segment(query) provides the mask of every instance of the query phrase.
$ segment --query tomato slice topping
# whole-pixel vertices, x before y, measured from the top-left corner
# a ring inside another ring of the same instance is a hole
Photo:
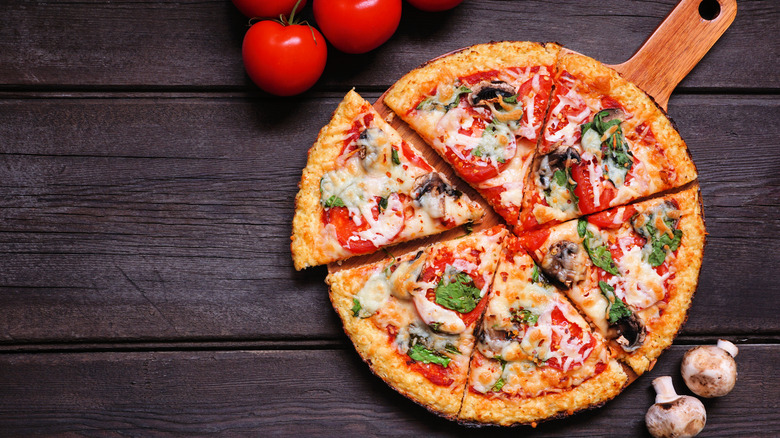
[[[550,232],[549,228],[542,229],[522,234],[518,239],[521,245],[529,252],[533,252],[537,250],[542,246],[549,236]]]
[[[415,166],[427,172],[433,171],[432,167],[427,164],[421,156],[417,155],[411,147],[407,142],[403,141],[401,144],[401,150],[404,158]]]
[[[372,208],[371,213],[375,222],[383,222],[389,225],[385,234],[377,234],[375,239],[363,238],[358,236],[372,227],[366,218],[362,217],[360,225],[356,224],[347,207],[334,207],[326,208],[323,213],[323,219],[325,223],[334,225],[338,242],[343,247],[356,254],[362,254],[375,251],[378,247],[375,241],[382,245],[392,242],[404,228],[404,224],[409,212],[406,208],[410,198],[394,193],[388,197],[387,208],[380,212],[379,203],[382,198],[376,197],[376,203]]]
[[[485,156],[474,156],[471,150],[467,151],[462,143],[452,146],[446,145],[444,153],[445,157],[452,165],[463,179],[471,183],[477,183],[495,177],[508,166],[511,160],[515,155],[517,150],[516,139],[511,134],[504,149],[504,162],[497,162]],[[481,108],[459,107],[456,114],[451,112],[444,117],[454,117],[459,115],[463,118],[459,124],[463,125],[466,118],[471,118],[471,125],[467,128],[459,128],[459,134],[475,138],[481,138],[486,128],[492,120],[492,116],[488,110]]]
[[[430,381],[436,385],[443,386],[450,386],[455,380],[448,376],[451,365],[446,368],[438,364],[417,362],[411,361],[413,362],[407,362],[410,368],[416,371],[426,377]]]
[[[599,206],[595,206],[593,187],[587,167],[587,162],[582,162],[572,167],[572,177],[577,184],[574,191],[576,196],[579,198],[578,207],[583,214],[589,214],[607,208],[612,199],[616,196],[617,191],[611,183],[603,182],[601,192],[599,198]]]
[[[623,208],[615,208],[592,215],[587,218],[588,222],[602,229],[613,229],[620,228],[624,222],[628,221],[636,212],[636,208],[630,205]],[[622,212],[619,218],[617,218],[618,212]]]

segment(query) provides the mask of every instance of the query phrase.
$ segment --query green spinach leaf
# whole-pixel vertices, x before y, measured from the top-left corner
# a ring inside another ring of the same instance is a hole
[[[445,355],[428,349],[421,344],[415,344],[409,348],[407,353],[410,358],[418,362],[427,363],[433,363],[446,367],[450,364],[451,359]]]
[[[481,298],[480,293],[480,289],[475,286],[472,278],[468,275],[459,271],[457,274],[451,277],[451,282],[447,283],[443,277],[438,284],[435,290],[435,299],[436,303],[448,309],[454,310],[461,313],[467,313],[473,310],[478,304]]]

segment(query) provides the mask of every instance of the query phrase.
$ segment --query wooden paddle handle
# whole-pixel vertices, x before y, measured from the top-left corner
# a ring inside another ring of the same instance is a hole
[[[641,88],[655,99],[662,108],[666,109],[670,95],[676,86],[693,68],[703,57],[731,24],[736,16],[737,8],[736,0],[681,0],[633,56],[624,63],[611,66],[627,79]],[[721,10],[715,17],[709,20],[704,18],[700,12],[700,6],[711,11],[717,2]]]

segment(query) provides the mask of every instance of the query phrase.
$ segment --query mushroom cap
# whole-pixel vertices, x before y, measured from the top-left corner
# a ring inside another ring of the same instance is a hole
[[[693,397],[687,396],[681,396],[672,401],[663,403],[657,403],[651,406],[647,412],[645,419],[648,430],[655,438],[683,438],[696,436],[704,427],[706,423],[706,412],[702,402]]]
[[[711,345],[695,347],[684,354],[681,366],[681,374],[688,388],[697,395],[707,398],[724,396],[730,392],[735,385],[737,377],[736,363],[733,357],[724,349]]]

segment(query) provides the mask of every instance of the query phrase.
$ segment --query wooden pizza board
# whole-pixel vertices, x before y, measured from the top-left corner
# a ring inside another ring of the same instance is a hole
[[[620,64],[609,66],[650,95],[665,112],[673,90],[704,56],[735,19],[737,9],[736,0],[681,0],[631,58]],[[384,103],[385,91],[373,105],[382,117],[396,129],[403,138],[412,144],[438,172],[445,175],[457,188],[482,205],[486,212],[484,220],[472,228],[475,232],[505,222],[476,191],[458,177],[450,166]],[[396,256],[419,250],[433,243],[450,240],[466,233],[461,226],[443,233],[392,246],[386,250],[367,255],[354,257],[344,261],[327,264],[330,273],[382,260],[392,255]],[[718,13],[711,19],[707,20],[700,14],[700,8],[719,8]],[[628,385],[639,377],[628,365],[622,364],[629,377]]]

